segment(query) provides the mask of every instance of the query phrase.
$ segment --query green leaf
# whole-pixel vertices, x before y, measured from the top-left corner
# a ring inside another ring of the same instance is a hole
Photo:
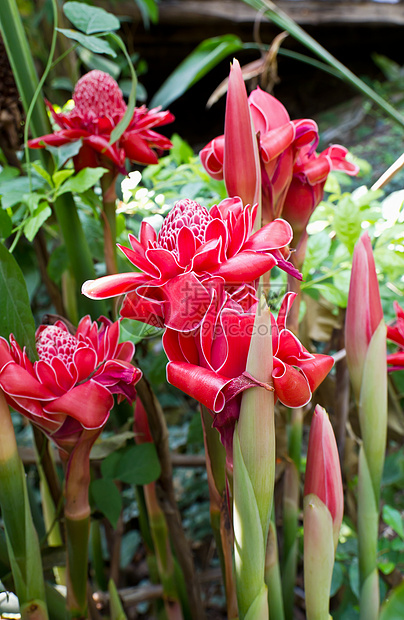
[[[177,99],[188,89],[197,82],[213,68],[226,57],[243,48],[243,43],[239,37],[230,34],[211,38],[204,41],[186,58],[181,63],[168,78],[153,97],[150,103],[151,108],[161,105],[164,108]]]
[[[0,210],[0,238],[7,239],[5,238],[9,237],[12,231],[13,226],[12,221],[7,212],[1,209]]]
[[[57,147],[45,146],[46,150],[50,152],[54,158],[55,164],[57,170],[63,166],[67,161],[77,155],[80,150],[82,146],[82,140],[80,139],[69,143],[65,145]]]
[[[71,1],[63,4],[63,11],[66,16],[75,27],[88,35],[101,32],[117,31],[120,27],[119,19],[114,15],[101,8],[95,7],[82,2]]]
[[[30,194],[30,191],[39,189],[43,184],[43,180],[39,181],[38,179],[32,178],[31,187],[28,177],[22,176],[21,177],[9,179],[3,183],[0,183],[1,205],[3,209],[9,208],[21,202],[24,194]]]
[[[49,277],[58,285],[60,285],[61,281],[62,274],[68,269],[69,265],[69,260],[67,250],[64,244],[55,248],[55,249],[50,255],[47,270]]]
[[[63,34],[68,38],[77,41],[81,45],[87,49],[95,53],[104,54],[108,55],[112,57],[116,57],[117,55],[108,42],[95,36],[87,35],[81,33],[77,31],[70,29],[62,29],[58,28],[57,30]]]
[[[129,341],[136,345],[139,342],[145,338],[151,338],[161,333],[163,331],[160,329],[155,327],[136,320],[128,319],[121,319],[120,328],[120,342]]]
[[[100,478],[102,479],[93,480],[90,485],[90,493],[97,507],[105,516],[110,522],[113,528],[115,529],[122,509],[122,497],[115,483],[110,479]]]
[[[111,578],[108,583],[108,589],[110,600],[110,614],[111,620],[127,620],[117,589],[113,580]]]
[[[335,231],[338,237],[347,248],[352,253],[355,244],[359,238],[362,230],[361,225],[362,220],[359,208],[349,195],[345,195],[340,201],[335,210],[334,225]]]
[[[311,270],[315,270],[324,263],[330,252],[331,242],[330,236],[324,231],[310,236],[309,237],[307,247],[306,255],[303,267],[303,280],[306,279]]]
[[[147,484],[156,480],[160,476],[161,470],[155,446],[151,442],[138,445],[132,446],[123,452],[115,470],[115,475],[117,479],[129,484],[142,485]]]
[[[398,510],[387,504],[382,507],[383,509],[382,514],[384,522],[388,525],[404,540],[404,525],[403,518],[401,514]]]
[[[132,84],[126,111],[122,119],[121,120],[111,133],[109,143],[114,144],[119,139],[126,129],[131,121],[132,120],[135,107],[136,99],[137,76],[133,66],[133,64],[125,45],[120,37],[114,33],[110,33],[110,37],[114,41],[124,54],[130,70]]]
[[[37,162],[32,162],[31,165],[42,178],[47,182],[50,187],[52,187],[52,181],[51,177],[47,171]]]
[[[57,194],[59,196],[67,192],[75,192],[82,193],[94,186],[99,179],[103,176],[107,169],[100,167],[95,168],[83,168],[78,174],[67,179],[59,188]]]
[[[378,620],[397,620],[404,617],[404,582],[403,582],[391,592],[386,601],[382,607],[380,616]]]
[[[3,244],[0,244],[0,297],[1,301],[0,324],[0,335],[7,339],[12,332],[21,347],[26,346],[29,358],[33,361],[36,359],[37,355],[35,344],[35,325],[31,310],[26,286],[23,275],[19,266],[15,259],[8,251]]]
[[[58,170],[53,174],[52,179],[53,184],[56,189],[58,189],[63,182],[74,174],[74,170],[72,169],[64,169],[62,170]]]
[[[38,231],[44,222],[52,215],[52,211],[47,202],[42,201],[38,206],[34,213],[28,220],[24,226],[24,233],[28,241],[32,242]]]
[[[91,452],[91,459],[105,459],[101,465],[101,469],[103,476],[108,477],[108,467],[104,469],[103,466],[106,461],[106,457],[110,455],[114,452],[125,446],[128,440],[133,439],[134,435],[133,431],[124,431],[96,442]]]
[[[149,22],[156,23],[158,22],[158,8],[157,4],[155,0],[135,0],[136,3],[142,16],[142,19],[146,29],[150,28],[149,27]]]
[[[345,573],[343,564],[339,562],[335,562],[333,570],[331,586],[330,593],[330,597],[332,597],[336,594],[343,584],[344,580],[344,575]]]

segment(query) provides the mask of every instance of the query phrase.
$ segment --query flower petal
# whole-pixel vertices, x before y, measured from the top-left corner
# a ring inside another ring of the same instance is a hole
[[[109,415],[109,412],[114,403],[113,397],[107,388],[92,380],[90,380],[76,386],[71,390],[44,407],[44,411],[49,414],[56,413],[62,413],[67,415],[78,421],[86,430],[101,428],[105,423]]]

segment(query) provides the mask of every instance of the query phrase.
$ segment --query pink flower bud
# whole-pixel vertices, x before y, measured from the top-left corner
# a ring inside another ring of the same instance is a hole
[[[238,61],[234,60],[230,73],[226,108],[224,142],[224,162],[223,169],[226,188],[229,196],[239,196],[245,204],[254,204],[260,201],[261,178],[258,145],[250,112],[246,90],[242,73]]]
[[[308,448],[304,492],[305,497],[310,494],[316,495],[330,511],[333,523],[334,543],[335,548],[338,541],[338,536],[342,521],[344,500],[340,465],[337,446],[332,426],[326,411],[321,406],[317,405],[313,415],[310,431]]]
[[[345,328],[345,343],[348,366],[354,391],[358,402],[362,380],[364,365],[369,345],[373,335],[383,318],[383,314],[375,265],[370,238],[368,234],[364,233],[356,244],[353,255],[352,272],[349,291]]]

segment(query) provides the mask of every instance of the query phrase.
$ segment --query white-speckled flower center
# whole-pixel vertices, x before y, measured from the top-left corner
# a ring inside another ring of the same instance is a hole
[[[57,326],[48,326],[42,331],[41,331],[36,340],[36,346],[39,357],[39,359],[50,363],[54,357],[58,357],[67,367],[73,360],[73,355],[79,344],[79,341],[72,335]]]
[[[73,99],[75,103],[75,112],[85,120],[93,120],[99,118],[106,117],[111,118],[118,113],[125,112],[126,108],[122,93],[116,81],[110,75],[98,70],[93,70],[83,76],[76,84],[73,95]]]
[[[189,199],[186,199],[181,201],[177,202],[165,219],[160,230],[157,241],[160,246],[170,251],[177,250],[177,239],[181,228],[186,227],[190,229],[201,245],[205,240],[205,231],[207,226],[213,219],[206,208],[196,202]]]

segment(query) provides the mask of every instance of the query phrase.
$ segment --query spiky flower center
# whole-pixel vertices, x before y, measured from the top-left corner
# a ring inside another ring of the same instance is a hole
[[[98,70],[93,70],[86,74],[78,80],[74,90],[73,97],[75,104],[75,112],[84,119],[88,120],[92,120],[104,117],[111,118],[120,113],[124,113],[126,109],[126,105],[123,98],[122,92],[117,83],[110,75]]]
[[[179,233],[182,227],[189,227],[200,246],[205,240],[205,230],[209,223],[213,219],[206,208],[198,203],[189,199],[185,199],[177,202],[165,219],[160,230],[158,237],[158,244],[162,247],[172,251],[177,249],[177,242]]]
[[[48,326],[38,334],[36,341],[36,346],[39,357],[39,359],[49,363],[56,357],[60,359],[67,366],[72,362],[74,353],[79,345],[79,341],[72,335],[58,326]]]

